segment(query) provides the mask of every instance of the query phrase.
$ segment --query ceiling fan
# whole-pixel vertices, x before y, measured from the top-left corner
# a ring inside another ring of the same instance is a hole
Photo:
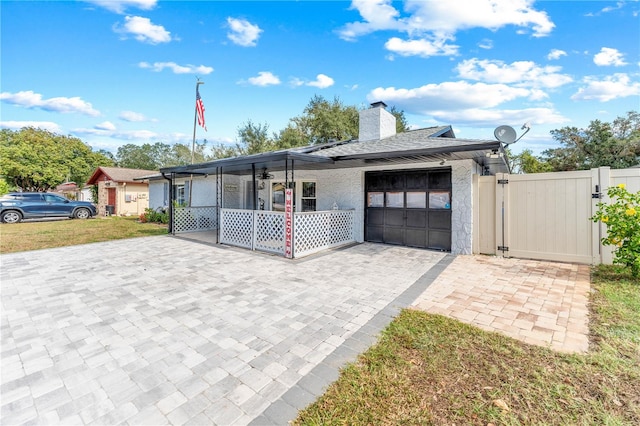
[[[264,168],[262,173],[258,176],[258,179],[263,180],[267,180],[272,179],[274,178],[273,174],[270,174],[267,172],[267,168]]]

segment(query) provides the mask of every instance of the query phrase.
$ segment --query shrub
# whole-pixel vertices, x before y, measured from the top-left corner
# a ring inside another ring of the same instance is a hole
[[[614,246],[614,262],[629,267],[634,277],[640,277],[640,191],[636,193],[630,193],[623,183],[608,189],[607,193],[610,198],[611,203],[597,203],[598,211],[591,219],[595,222],[600,221],[607,226],[607,237],[601,239],[603,245]]]
[[[158,223],[167,224],[169,221],[169,214],[165,211],[157,211],[150,208],[146,208],[144,213],[140,215],[140,221],[143,223],[149,222],[154,223]]]

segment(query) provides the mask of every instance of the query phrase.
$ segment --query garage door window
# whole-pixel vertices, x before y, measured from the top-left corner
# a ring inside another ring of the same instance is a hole
[[[368,195],[367,203],[367,207],[384,207],[384,193],[382,192],[369,192]]]
[[[407,204],[407,208],[418,208],[422,209],[426,208],[426,192],[406,192],[407,201],[406,199]]]
[[[387,192],[386,195],[386,207],[391,208],[403,208],[404,206],[404,192]]]
[[[450,192],[433,192],[433,191],[429,193],[429,209],[450,209]]]

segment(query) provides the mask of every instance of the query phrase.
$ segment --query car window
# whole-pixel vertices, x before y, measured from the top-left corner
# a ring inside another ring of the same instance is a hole
[[[25,201],[35,202],[36,201],[41,201],[42,199],[41,194],[22,194],[19,199],[23,199]]]
[[[44,195],[46,203],[47,202],[59,203],[63,203],[67,200],[64,198],[59,196],[47,194]]]

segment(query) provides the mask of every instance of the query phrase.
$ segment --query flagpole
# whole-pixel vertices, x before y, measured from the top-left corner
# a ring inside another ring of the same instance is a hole
[[[196,129],[198,110],[197,106],[198,90],[198,86],[205,83],[199,80],[196,83],[196,103],[194,107],[194,115],[193,134],[191,156],[191,164],[194,164],[195,152]],[[192,199],[193,178],[193,174],[190,175],[189,196],[189,207],[191,207]]]

